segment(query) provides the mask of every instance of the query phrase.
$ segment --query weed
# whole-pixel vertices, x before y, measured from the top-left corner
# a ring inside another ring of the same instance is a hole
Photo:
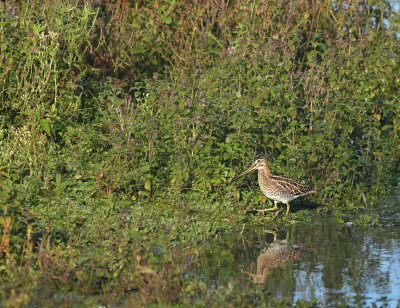
[[[248,300],[257,304],[270,298],[246,297],[234,285],[222,286],[209,294],[200,280],[186,280],[185,269],[195,266],[201,243],[244,225],[253,227],[286,224],[279,213],[257,216],[245,211],[264,206],[265,201],[256,190],[255,177],[239,187],[227,183],[259,154],[267,155],[274,173],[313,183],[320,193],[306,206],[299,204],[293,219],[305,219],[304,210],[329,211],[339,224],[346,213],[358,213],[375,204],[397,184],[399,163],[400,103],[398,96],[400,81],[398,31],[399,17],[386,1],[344,3],[340,1],[204,1],[69,1],[50,2],[8,1],[0,7],[0,236],[1,295],[5,305],[69,305],[82,301],[86,305],[160,305],[189,304],[210,305],[227,301],[242,305]],[[377,222],[374,215],[365,214],[358,223],[366,227]]]

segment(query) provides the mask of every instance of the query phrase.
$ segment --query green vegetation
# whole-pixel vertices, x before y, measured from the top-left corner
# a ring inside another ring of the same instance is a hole
[[[219,233],[239,229],[245,224],[255,227],[262,227],[275,215],[256,216],[245,211],[265,206],[265,199],[257,189],[255,176],[247,180],[248,186],[225,184],[250,164],[256,154],[268,154],[273,172],[314,184],[320,194],[311,197],[316,207],[293,203],[291,219],[299,220],[309,211],[332,210],[339,221],[342,212],[360,212],[364,207],[363,194],[370,206],[376,204],[382,193],[397,185],[400,150],[400,69],[399,18],[386,1],[347,3],[340,1],[225,1],[177,1],[173,0],[129,1],[54,1],[50,3],[37,1],[8,2],[0,8],[0,232],[0,292],[4,306],[82,304],[89,305],[200,304],[205,291],[201,284],[184,278],[205,241]],[[279,214],[271,224],[285,225],[289,219]]]

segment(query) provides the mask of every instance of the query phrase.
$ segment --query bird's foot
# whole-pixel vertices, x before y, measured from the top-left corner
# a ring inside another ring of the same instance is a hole
[[[263,213],[269,211],[273,211],[277,209],[278,208],[276,204],[274,207],[265,209],[257,210],[259,213]]]

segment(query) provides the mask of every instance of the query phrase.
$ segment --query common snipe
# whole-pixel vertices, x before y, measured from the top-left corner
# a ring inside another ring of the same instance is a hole
[[[265,196],[273,200],[275,204],[274,207],[266,209],[261,210],[261,212],[268,211],[272,211],[277,209],[277,203],[279,202],[287,204],[286,216],[289,212],[290,208],[289,202],[296,198],[312,193],[317,192],[312,188],[298,183],[291,179],[279,176],[272,175],[265,159],[257,159],[253,165],[237,177],[235,179],[244,175],[258,168],[258,180],[261,191],[263,192]]]

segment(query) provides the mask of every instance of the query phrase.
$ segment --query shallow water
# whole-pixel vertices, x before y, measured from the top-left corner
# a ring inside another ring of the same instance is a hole
[[[289,303],[294,304],[299,300],[316,301],[316,306],[336,306],[340,304],[369,306],[375,303],[379,306],[400,307],[400,225],[397,214],[379,218],[380,223],[373,227],[361,227],[356,224],[348,225],[338,223],[328,214],[315,214],[311,224],[297,223],[285,230],[278,230],[276,234],[262,228],[255,230],[244,229],[243,234],[236,233],[222,236],[208,243],[199,257],[199,266],[194,275],[203,281],[209,290],[215,290],[222,286],[234,284],[242,286],[241,290],[263,298],[259,303],[272,298],[286,299]]]

